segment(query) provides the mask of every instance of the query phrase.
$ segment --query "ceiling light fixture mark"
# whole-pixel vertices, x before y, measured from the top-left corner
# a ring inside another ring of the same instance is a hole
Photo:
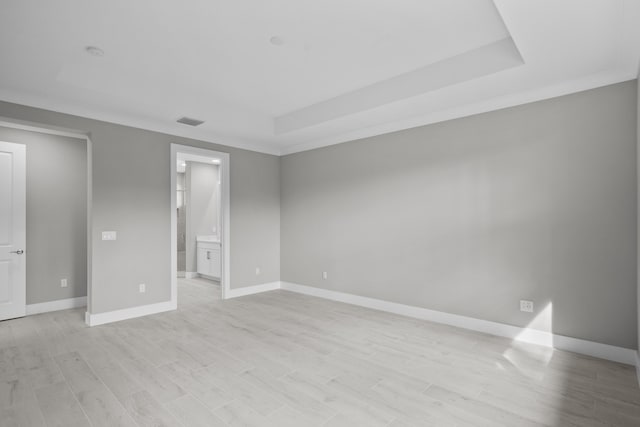
[[[284,44],[284,40],[281,37],[277,36],[272,36],[269,41],[270,41],[271,44],[275,46],[281,46]]]
[[[91,55],[97,57],[102,57],[104,56],[104,52],[101,48],[94,46],[87,46],[85,49],[86,52]]]

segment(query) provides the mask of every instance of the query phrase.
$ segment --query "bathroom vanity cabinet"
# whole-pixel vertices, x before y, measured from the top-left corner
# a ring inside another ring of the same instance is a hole
[[[220,279],[221,271],[221,249],[220,242],[210,241],[197,241],[197,273],[201,275],[211,277],[216,279]]]

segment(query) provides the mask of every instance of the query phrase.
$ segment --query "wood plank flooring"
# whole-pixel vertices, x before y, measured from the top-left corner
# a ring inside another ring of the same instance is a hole
[[[282,291],[275,291],[221,302],[218,287],[199,279],[180,279],[178,311],[89,328],[83,324],[84,309],[62,311],[0,322],[0,426],[304,426],[640,426],[640,393],[632,367],[427,322]]]

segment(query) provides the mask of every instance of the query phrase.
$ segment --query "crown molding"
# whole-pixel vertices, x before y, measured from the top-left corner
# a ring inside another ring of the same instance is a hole
[[[123,114],[103,111],[87,107],[78,107],[64,102],[60,102],[50,99],[43,99],[39,97],[26,94],[20,94],[12,91],[0,90],[0,101],[18,104],[29,107],[37,108],[84,118],[156,132],[179,137],[199,140],[219,145],[279,156],[281,151],[272,144],[267,142],[263,144],[255,142],[250,142],[231,137],[220,135],[215,135],[210,132],[194,129],[177,130],[173,126],[153,120],[130,116]]]
[[[278,156],[283,156],[366,138],[377,136],[436,123],[522,105],[636,79],[639,77],[640,69],[631,72],[627,70],[595,74],[549,86],[499,97],[442,111],[438,111],[386,123],[336,135],[326,138],[316,139],[284,147],[272,142],[257,143],[244,141],[224,136],[213,136],[208,132],[193,132],[196,130],[187,130],[180,132],[170,126],[152,120],[130,117],[123,114],[116,114],[85,108],[81,108],[49,100],[42,100],[32,96],[0,90],[0,101],[19,104],[29,107],[45,109],[55,112],[162,133],[174,136],[200,140],[215,144]]]
[[[636,79],[635,73],[625,72],[611,72],[591,75],[583,78],[567,81],[554,85],[494,98],[476,103],[408,118],[333,136],[328,138],[306,142],[283,148],[280,153],[282,156],[339,144],[346,142],[390,133],[484,113],[549,99]]]

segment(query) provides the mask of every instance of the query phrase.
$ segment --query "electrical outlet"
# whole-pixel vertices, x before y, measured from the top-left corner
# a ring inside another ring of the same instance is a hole
[[[139,285],[139,292],[141,293],[145,293],[146,291],[146,284],[142,283],[140,284]]]
[[[533,312],[534,308],[534,304],[532,301],[524,300],[520,300],[520,311],[527,312]]]
[[[256,275],[260,275],[261,273],[261,271],[259,267],[256,267],[255,272]]]
[[[62,279],[61,278],[60,285],[62,288],[66,288],[68,286],[68,282],[66,278]]]
[[[322,272],[322,278],[325,280],[327,280],[328,276],[328,274],[325,270],[325,272]]]
[[[102,240],[105,241],[114,241],[117,239],[117,235],[116,231],[103,231],[102,234]]]

